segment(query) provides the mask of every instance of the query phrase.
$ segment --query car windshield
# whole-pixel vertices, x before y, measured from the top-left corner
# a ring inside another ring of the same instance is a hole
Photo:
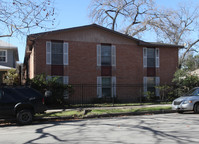
[[[184,95],[186,96],[199,96],[199,88],[195,88],[189,91],[189,92]]]

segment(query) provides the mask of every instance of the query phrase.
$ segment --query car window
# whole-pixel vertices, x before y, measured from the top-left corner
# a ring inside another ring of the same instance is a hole
[[[188,96],[199,96],[199,88],[195,88],[191,90],[185,95]]]
[[[9,89],[5,88],[3,89],[4,91],[4,95],[2,97],[2,101],[7,102],[15,102],[16,100],[14,97],[14,96],[13,92]]]
[[[193,94],[195,96],[199,96],[199,89],[196,89]]]

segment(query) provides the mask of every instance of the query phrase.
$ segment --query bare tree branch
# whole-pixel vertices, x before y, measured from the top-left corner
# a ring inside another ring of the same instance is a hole
[[[31,31],[29,30],[34,27],[47,28],[49,21],[53,26],[54,22],[54,12],[53,1],[51,0],[41,0],[37,1],[31,0],[0,0],[0,37],[11,37],[14,33],[18,33],[23,34]]]

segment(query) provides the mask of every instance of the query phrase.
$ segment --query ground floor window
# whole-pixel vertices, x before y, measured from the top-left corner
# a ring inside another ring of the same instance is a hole
[[[98,78],[97,76],[97,97],[100,98],[107,98],[116,97],[116,77],[103,77],[99,76]]]
[[[144,88],[144,94],[145,96],[147,92],[149,92],[153,93],[157,96],[159,96],[159,89],[156,87],[159,86],[160,82],[160,78],[158,77],[144,77],[144,86],[143,84]]]
[[[68,84],[68,78],[69,80],[68,76],[47,76],[46,79],[49,80],[53,78],[55,78],[58,83],[67,84]]]
[[[102,77],[102,97],[109,98],[111,97],[111,77]]]

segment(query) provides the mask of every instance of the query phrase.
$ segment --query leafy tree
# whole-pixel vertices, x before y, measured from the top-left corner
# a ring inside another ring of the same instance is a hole
[[[54,9],[52,0],[0,0],[0,37],[11,37],[14,33],[21,34],[25,34],[31,31],[29,30],[38,27],[42,28],[46,28],[46,24],[50,23],[54,24]]]
[[[192,71],[198,69],[199,67],[199,55],[195,55],[195,56],[192,54],[191,54],[187,55],[187,57],[185,59],[183,65],[182,63],[182,68],[188,71]]]
[[[45,74],[41,74],[34,77],[33,79],[29,80],[29,82],[32,88],[36,89],[42,93],[44,95],[47,90],[51,91],[52,95],[52,96],[48,98],[48,104],[53,105],[63,105],[68,101],[64,100],[64,95],[66,91],[70,96],[73,92],[73,90],[72,86],[68,85],[63,85],[65,84],[60,83],[57,81],[59,77],[54,77],[50,79],[46,80],[47,76]]]
[[[190,90],[195,87],[198,87],[199,85],[199,77],[196,75],[191,75],[187,72],[183,70],[177,70],[179,71],[175,71],[177,72],[175,73],[173,81],[175,85],[176,85],[175,90],[178,95],[178,96],[182,96],[183,94],[188,92]]]
[[[16,69],[11,69],[9,70],[4,74],[3,79],[3,83],[7,84],[8,85],[19,85],[20,81],[19,80],[19,75]]]

